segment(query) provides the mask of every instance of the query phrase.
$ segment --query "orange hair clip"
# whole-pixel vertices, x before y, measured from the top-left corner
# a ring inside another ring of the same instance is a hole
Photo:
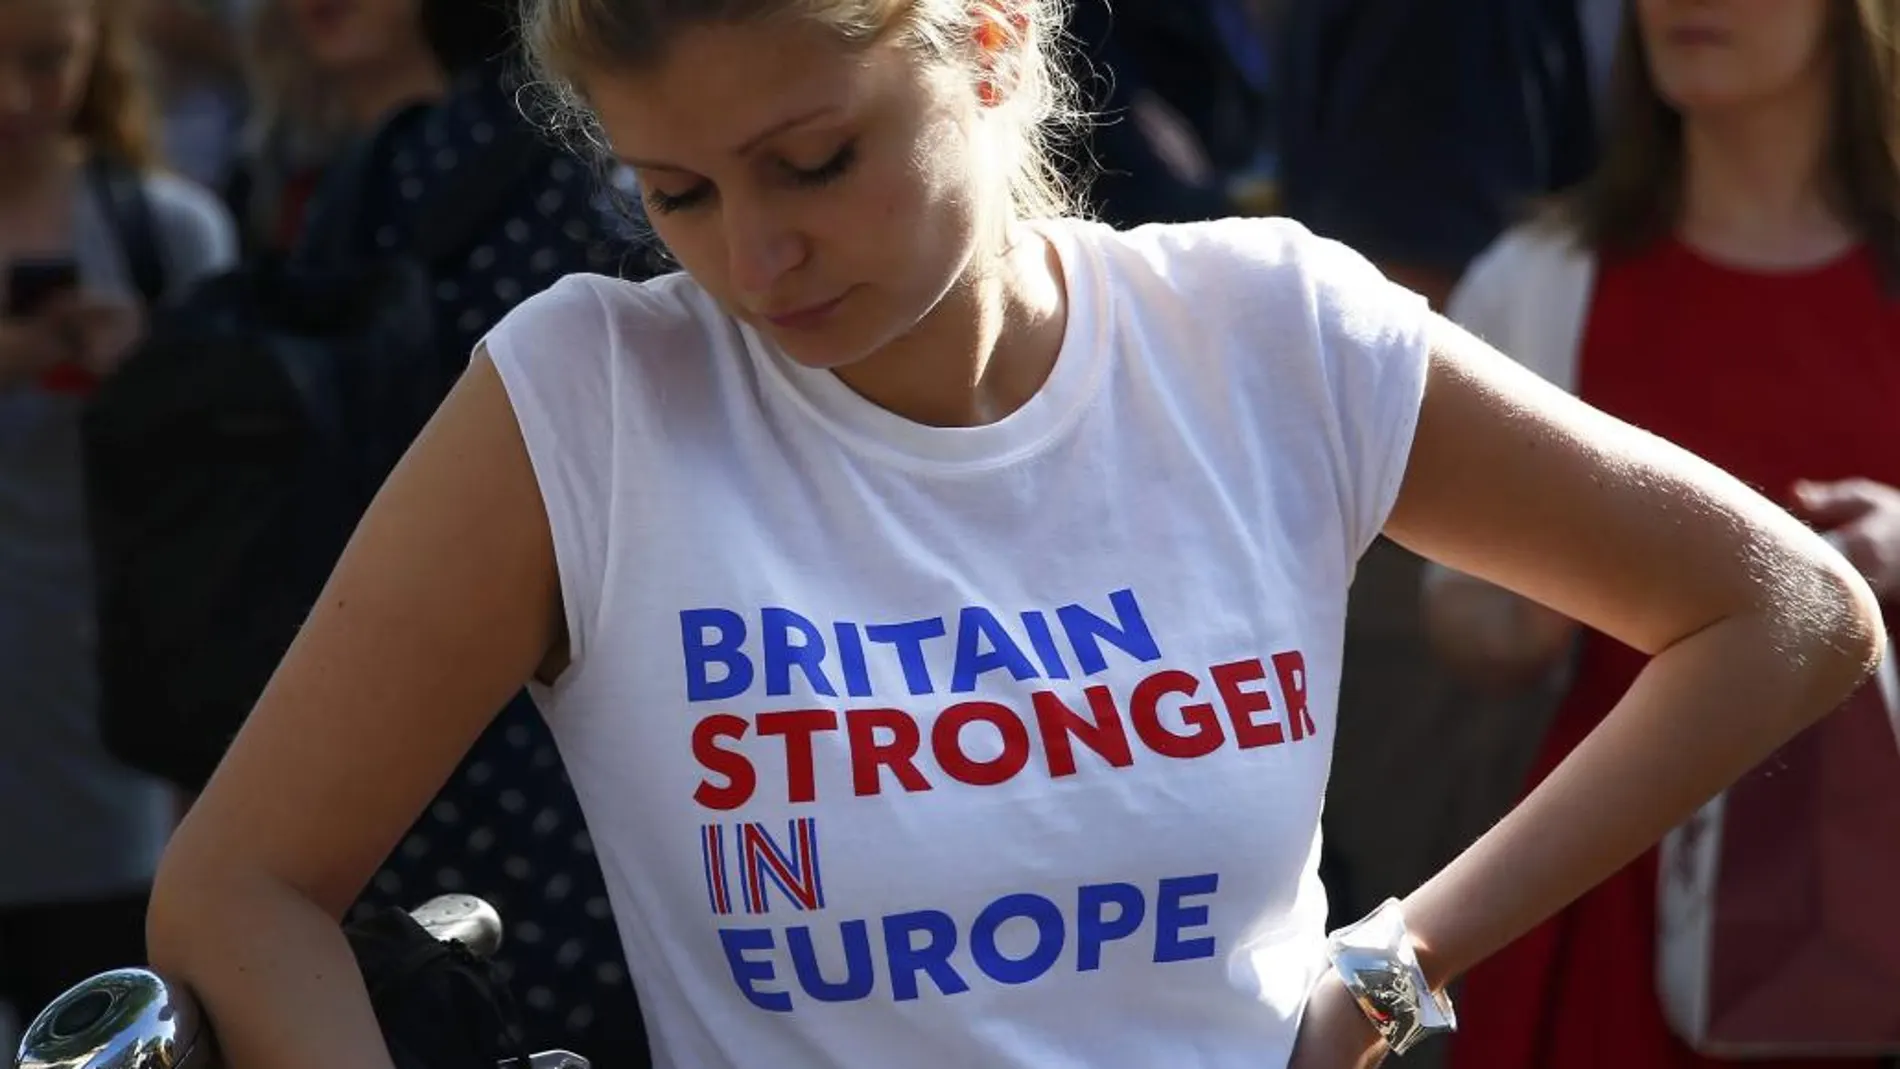
[[[995,19],[986,17],[979,21],[974,31],[976,44],[984,55],[992,55],[1003,50],[1009,44],[1009,36],[1003,25]]]

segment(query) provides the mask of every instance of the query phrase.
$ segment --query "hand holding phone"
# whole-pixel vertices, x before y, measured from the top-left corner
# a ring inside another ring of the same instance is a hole
[[[0,390],[42,380],[70,362],[75,353],[70,337],[57,325],[44,318],[16,318],[8,316],[0,319]]]
[[[145,319],[141,305],[136,300],[108,295],[83,294],[56,303],[49,316],[76,349],[70,362],[84,372],[93,384],[115,371],[144,333]]]
[[[6,316],[0,318],[0,382],[35,381],[43,389],[65,393],[89,394],[101,378],[113,371],[143,331],[143,318],[137,302],[109,295],[92,295],[82,291],[77,263],[67,256],[17,260],[8,267]]]

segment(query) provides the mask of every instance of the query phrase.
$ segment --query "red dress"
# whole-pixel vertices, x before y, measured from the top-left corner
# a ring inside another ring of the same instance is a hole
[[[1765,275],[1715,264],[1678,242],[1669,240],[1644,254],[1603,264],[1582,339],[1578,390],[1591,404],[1691,449],[1784,504],[1797,481],[1862,477],[1900,486],[1900,302],[1884,297],[1871,256],[1859,251],[1815,269]],[[1460,1030],[1450,1046],[1454,1069],[1673,1069],[1736,1064],[1700,1058],[1674,1037],[1664,1020],[1655,987],[1657,851],[1652,850],[1563,912],[1471,972],[1460,995]],[[1645,664],[1642,655],[1600,634],[1590,632],[1582,642],[1575,682],[1559,709],[1530,775],[1534,787],[1600,722]],[[1749,1062],[1759,1069],[1874,1069],[1874,1060]]]

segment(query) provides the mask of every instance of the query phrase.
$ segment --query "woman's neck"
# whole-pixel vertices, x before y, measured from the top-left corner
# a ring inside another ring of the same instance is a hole
[[[429,56],[419,54],[397,58],[385,64],[371,65],[345,73],[337,79],[342,90],[345,113],[351,125],[358,130],[371,129],[396,110],[407,105],[433,100],[441,96],[445,88],[444,74]]]
[[[1684,123],[1684,201],[1680,229],[1683,240],[1719,258],[1745,266],[1779,270],[1809,266],[1835,258],[1856,241],[1851,222],[1842,217],[1832,193],[1827,154],[1831,136],[1827,77],[1818,72],[1811,82],[1774,100],[1722,113],[1688,115]]]
[[[976,260],[935,308],[910,332],[866,359],[836,370],[839,378],[861,396],[906,419],[929,426],[979,426],[999,421],[1027,403],[1040,389],[1056,363],[1065,331],[1068,306],[1061,265],[1048,241],[1028,227],[1017,227],[1000,253]]]
[[[0,162],[0,210],[37,202],[50,190],[63,184],[82,159],[84,149],[76,140],[62,139],[31,150],[13,154]]]

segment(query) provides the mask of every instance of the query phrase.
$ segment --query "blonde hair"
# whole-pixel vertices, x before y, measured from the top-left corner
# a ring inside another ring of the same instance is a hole
[[[599,144],[594,116],[578,87],[587,70],[644,70],[659,65],[672,41],[684,30],[710,23],[754,23],[790,17],[809,18],[824,24],[850,47],[863,48],[896,37],[927,61],[964,67],[974,76],[989,77],[1010,90],[1000,112],[1012,125],[1007,186],[1011,205],[1019,219],[1051,218],[1080,212],[1076,178],[1065,172],[1066,150],[1086,121],[1061,45],[1069,0],[526,0],[523,10],[523,44],[550,120]],[[977,36],[986,19],[1015,37],[1014,46],[1000,51],[1014,63],[1008,68],[979,72]]]
[[[140,170],[161,166],[162,159],[155,127],[154,107],[133,24],[134,11],[125,0],[95,0],[92,13],[97,30],[96,49],[71,131],[91,149]]]

